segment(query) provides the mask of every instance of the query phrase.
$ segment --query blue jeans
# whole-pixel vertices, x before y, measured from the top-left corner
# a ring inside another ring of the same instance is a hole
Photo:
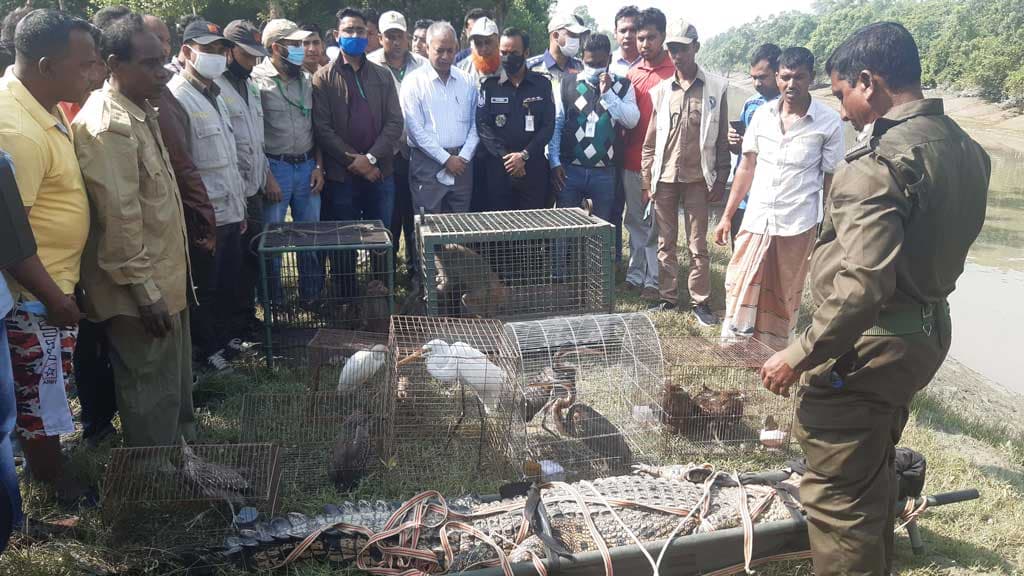
[[[614,167],[594,168],[587,168],[570,164],[563,164],[566,175],[565,187],[556,196],[557,207],[576,207],[580,206],[584,198],[590,198],[593,203],[593,214],[614,225],[613,215],[615,208],[615,171]]]
[[[615,171],[614,167],[594,168],[587,168],[570,164],[563,164],[566,176],[565,184],[562,190],[556,194],[556,206],[561,207],[579,207],[585,197],[593,201],[593,214],[608,222],[613,223],[613,215],[615,208]],[[566,241],[556,241],[556,264],[554,272],[555,279],[566,280],[568,255]]]
[[[326,197],[321,216],[322,220],[331,221],[381,220],[386,228],[390,227],[395,201],[395,184],[393,176],[384,177],[378,182],[371,182],[358,176],[350,175],[345,182],[328,181],[325,188]]]
[[[269,159],[270,170],[282,191],[282,201],[275,203],[264,202],[263,218],[265,223],[278,223],[283,222],[290,206],[292,222],[315,222],[320,220],[321,206],[321,194],[312,194],[310,186],[311,175],[316,165],[312,159],[299,165],[277,160]],[[311,300],[318,296],[322,287],[322,279],[320,275],[320,265],[316,254],[311,252],[300,252],[298,259],[299,285],[300,297],[304,300]],[[267,272],[273,301],[280,303],[283,297],[280,275],[280,257],[274,257],[270,263],[270,268]]]
[[[13,527],[20,527],[22,523],[22,504],[17,475],[14,462],[11,437],[14,429],[16,418],[16,405],[13,374],[5,323],[0,317],[0,481],[3,485],[8,496],[13,514]]]

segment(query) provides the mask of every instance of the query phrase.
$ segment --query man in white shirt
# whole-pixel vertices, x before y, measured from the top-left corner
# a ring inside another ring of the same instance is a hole
[[[428,213],[468,212],[472,194],[473,172],[472,159],[479,140],[475,123],[475,113],[479,89],[464,72],[452,66],[457,48],[457,34],[449,22],[434,22],[427,31],[428,57],[431,65],[422,67],[406,77],[402,84],[400,98],[411,149],[410,168],[410,182],[414,211],[418,213],[421,208]]]
[[[615,37],[619,48],[613,52],[610,67],[610,73],[620,77],[625,77],[628,71],[642,60],[637,41],[637,36],[641,18],[640,10],[634,5],[627,5],[619,9],[615,16]]]
[[[823,199],[828,193],[834,171],[843,157],[842,122],[837,112],[810,97],[808,90],[814,76],[814,57],[805,47],[791,47],[782,52],[779,60],[778,83],[781,96],[756,110],[744,137],[742,149],[744,159],[737,172],[726,208],[714,234],[719,246],[729,243],[732,216],[748,192],[752,192],[726,275],[726,311],[722,331],[722,337],[753,337],[778,350],[785,348],[796,322],[818,224],[822,218]]]

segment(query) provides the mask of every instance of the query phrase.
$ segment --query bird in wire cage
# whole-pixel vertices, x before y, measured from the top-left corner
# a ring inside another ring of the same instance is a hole
[[[738,390],[726,390],[716,391],[704,385],[700,394],[694,397],[694,404],[699,419],[714,438],[717,443],[722,444],[721,437],[734,438],[741,421],[744,410],[744,395]]]
[[[347,491],[353,489],[360,481],[366,473],[370,449],[369,435],[370,421],[368,414],[354,413],[348,416],[343,423],[332,451],[328,475],[339,491]]]
[[[199,457],[187,443],[184,437],[181,437],[182,456],[181,473],[189,482],[195,486],[204,497],[223,499],[227,502],[232,513],[232,518],[236,518],[235,509],[235,504],[244,505],[245,501],[244,492],[250,488],[250,482],[235,469],[228,466],[207,461]]]
[[[356,352],[346,361],[339,374],[337,388],[338,393],[352,392],[367,382],[384,366],[387,356],[387,347],[382,344],[376,344],[369,350],[361,350]]]
[[[463,342],[456,342],[450,345],[442,339],[433,339],[422,347],[422,354],[426,360],[426,367],[431,376],[444,383],[451,384],[469,385],[474,391],[488,414],[497,409],[507,376],[504,370],[490,361],[484,353]]]
[[[447,244],[436,247],[435,257],[437,294],[442,316],[494,318],[500,314],[509,298],[508,290],[483,256],[465,246],[458,244]]]

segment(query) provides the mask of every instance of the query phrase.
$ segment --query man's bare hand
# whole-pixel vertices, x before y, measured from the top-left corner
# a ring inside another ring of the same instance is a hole
[[[466,170],[468,164],[462,157],[455,155],[451,155],[445,163],[444,166],[446,170],[454,176],[461,176]]]
[[[373,166],[369,172],[363,177],[370,182],[379,182],[382,178],[382,173],[380,169],[374,166]]]
[[[714,242],[720,246],[724,246],[728,244],[731,236],[731,221],[723,217],[715,229],[713,234]]]
[[[606,92],[611,88],[612,84],[612,78],[610,74],[606,73],[602,73],[599,77],[599,87],[602,94]]]
[[[81,312],[74,297],[70,295],[62,295],[56,302],[44,302],[47,314],[47,320],[50,325],[60,327],[70,327],[77,326],[80,321],[84,316]]]
[[[739,134],[735,129],[730,126],[728,133],[728,143],[730,152],[739,155],[742,153],[742,149],[743,135]]]
[[[162,298],[151,305],[139,307],[140,318],[147,333],[156,338],[161,338],[168,334],[172,328],[171,320],[166,303]]]
[[[799,379],[799,373],[787,364],[783,358],[781,352],[776,352],[761,368],[760,373],[764,387],[773,393],[785,397],[789,397],[791,386]]]
[[[348,170],[367,179],[371,171],[375,168],[369,161],[365,155],[347,153],[349,157],[353,159],[349,165]]]
[[[324,175],[322,169],[318,167],[315,167],[311,174],[310,183],[311,192],[314,196],[320,194],[324,186],[325,182]]]
[[[641,195],[642,205],[646,206],[651,199],[650,190],[646,189],[641,189]]]
[[[507,172],[512,176],[521,177],[520,174],[525,175],[525,166],[526,162],[523,158],[522,153],[518,152],[514,152],[506,155],[503,158],[504,166]]]
[[[193,241],[194,245],[207,253],[212,254],[214,253],[216,246],[216,236],[213,232],[207,236],[202,238],[198,238]]]
[[[553,189],[556,193],[560,192],[564,189],[566,181],[566,174],[563,166],[559,166],[551,169],[551,181]]]
[[[283,193],[279,184],[272,175],[268,173],[268,178],[267,183],[264,189],[264,199],[270,203],[275,204],[281,201],[283,197]]]

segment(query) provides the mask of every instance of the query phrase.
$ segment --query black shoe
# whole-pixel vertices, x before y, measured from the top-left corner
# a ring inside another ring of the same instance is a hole
[[[697,305],[691,310],[699,323],[704,326],[714,326],[719,324],[719,319],[711,310],[709,306],[705,303],[697,304]]]
[[[657,312],[663,312],[676,311],[677,305],[669,302],[664,301],[652,306],[647,310]]]

